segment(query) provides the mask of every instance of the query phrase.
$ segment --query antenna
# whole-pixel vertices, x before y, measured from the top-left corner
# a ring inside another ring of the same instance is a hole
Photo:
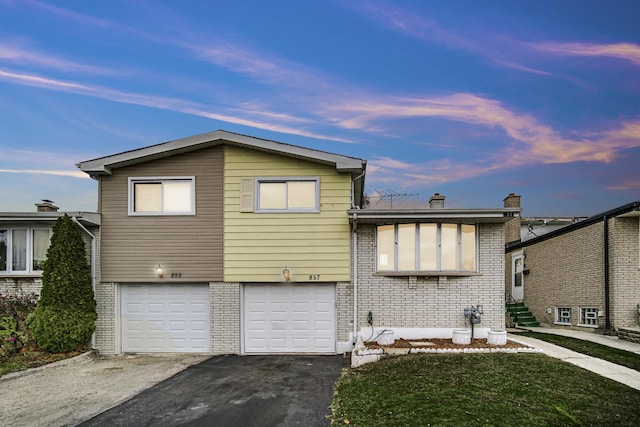
[[[417,196],[420,194],[418,193],[401,193],[391,190],[383,190],[375,189],[368,197],[369,200],[376,200],[375,205],[379,204],[382,200],[387,199],[390,201],[390,209],[394,209],[393,208],[394,197],[396,200],[400,199],[399,204],[402,204],[407,198]]]

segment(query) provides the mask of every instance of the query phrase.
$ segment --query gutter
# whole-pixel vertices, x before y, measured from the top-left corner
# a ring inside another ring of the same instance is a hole
[[[72,216],[72,220],[91,238],[91,284],[95,299],[96,285],[96,240],[95,235],[91,233],[88,229],[79,222],[76,216]],[[95,348],[95,331],[91,338],[91,344],[92,348]]]
[[[604,292],[605,314],[605,334],[610,334],[611,329],[610,308],[610,275],[609,268],[610,270],[609,255],[609,243],[608,220],[608,216],[604,214],[603,218],[604,230],[603,238],[604,250]]]
[[[357,213],[354,213],[352,225],[353,229],[353,333],[352,342],[355,346],[357,339],[357,325],[358,317],[357,313],[358,303],[358,260],[357,256],[358,252],[357,247],[358,247],[357,222]]]

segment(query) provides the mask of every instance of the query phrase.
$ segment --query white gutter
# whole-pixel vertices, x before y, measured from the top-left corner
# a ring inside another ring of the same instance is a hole
[[[357,213],[353,213],[353,218],[353,287],[353,334],[352,341],[355,346],[357,339],[358,312],[357,314],[358,306],[358,249],[357,226]]]
[[[95,299],[96,283],[96,239],[94,235],[84,226],[79,222],[76,216],[73,216],[72,219],[91,239],[91,263],[90,261],[91,269],[91,283]],[[91,338],[91,347],[95,349],[95,331]]]

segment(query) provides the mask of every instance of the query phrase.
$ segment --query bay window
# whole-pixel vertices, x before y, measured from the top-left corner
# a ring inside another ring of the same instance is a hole
[[[18,227],[10,228],[0,229],[0,273],[11,274],[19,274],[38,273],[43,269],[51,234],[51,229],[36,228],[23,228]]]
[[[377,271],[386,272],[475,272],[477,255],[476,242],[476,226],[471,224],[421,223],[382,225],[377,227]]]

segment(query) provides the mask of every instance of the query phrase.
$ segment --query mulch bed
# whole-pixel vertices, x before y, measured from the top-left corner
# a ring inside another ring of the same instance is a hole
[[[513,342],[508,339],[506,345],[498,345],[488,344],[486,339],[473,339],[470,344],[466,345],[454,344],[451,339],[413,339],[409,340],[403,339],[396,339],[394,343],[395,344],[382,346],[374,342],[364,342],[366,349],[403,348],[423,348],[446,349],[484,348],[523,348],[522,344]]]

